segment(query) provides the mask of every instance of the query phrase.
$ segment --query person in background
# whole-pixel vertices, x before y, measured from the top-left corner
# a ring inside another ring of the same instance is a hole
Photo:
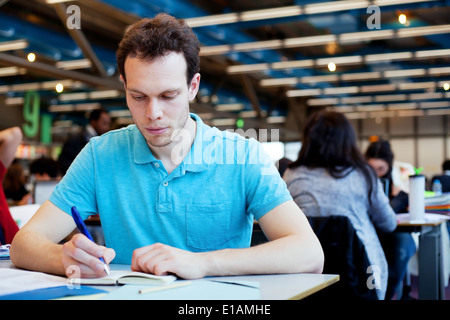
[[[387,286],[388,268],[384,253],[376,232],[376,227],[388,233],[394,231],[397,225],[395,214],[389,204],[388,199],[384,194],[381,184],[357,147],[355,133],[351,124],[342,113],[330,111],[320,111],[311,115],[307,120],[303,130],[302,146],[297,160],[292,163],[286,171],[283,177],[294,200],[307,216],[322,217],[333,215],[346,215],[356,231],[358,237],[365,247],[370,264],[380,267],[380,285],[376,292],[379,299],[384,299]]]
[[[378,235],[387,259],[389,271],[388,286],[386,295],[386,299],[391,299],[394,295],[405,276],[410,258],[416,253],[416,247],[414,241],[410,233],[406,232],[398,232],[388,233],[378,230]],[[389,141],[381,139],[376,140],[378,141],[373,141],[368,147],[365,153],[366,160],[372,166],[385,187],[385,193],[389,198],[391,206],[396,213],[403,213],[407,212],[408,202],[408,194],[403,191],[393,183],[392,174],[394,160],[394,156]],[[405,285],[403,299],[408,299],[409,291]]]
[[[6,173],[3,179],[3,187],[5,195],[8,201],[12,205],[24,205],[30,203],[31,199],[31,195],[29,191],[26,187],[27,179],[24,168],[21,164],[17,162],[13,162],[7,169]]]
[[[90,114],[89,119],[89,123],[84,130],[84,131],[79,134],[69,138],[64,144],[62,148],[61,153],[58,159],[59,166],[62,174],[64,175],[75,158],[87,143],[93,137],[102,135],[110,130],[111,123],[111,119],[108,112],[104,109],[94,109]]]
[[[60,177],[59,170],[59,166],[57,161],[51,158],[47,157],[42,157],[31,162],[30,167],[30,173],[34,178],[36,180],[46,180],[57,179]]]
[[[432,186],[435,180],[439,180],[441,183],[442,187],[442,191],[443,193],[450,192],[450,160],[445,160],[442,164],[442,174],[433,176],[430,183],[430,186]]]
[[[3,179],[8,167],[10,166],[14,159],[17,147],[19,146],[22,140],[22,130],[18,127],[13,127],[11,128],[0,131],[0,178],[3,182]],[[4,192],[2,183],[0,186],[0,244],[10,244],[19,229],[17,225],[11,216],[6,198]]]
[[[285,157],[282,157],[278,162],[278,170],[280,174],[281,178],[288,167],[293,161]]]

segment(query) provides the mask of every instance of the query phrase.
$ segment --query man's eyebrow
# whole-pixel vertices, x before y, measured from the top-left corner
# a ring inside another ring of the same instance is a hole
[[[183,89],[179,88],[172,88],[170,89],[164,90],[164,91],[159,94],[159,95],[163,95],[169,93],[174,93],[179,92]],[[140,94],[146,95],[145,93],[137,89],[129,88],[127,88],[127,91]]]

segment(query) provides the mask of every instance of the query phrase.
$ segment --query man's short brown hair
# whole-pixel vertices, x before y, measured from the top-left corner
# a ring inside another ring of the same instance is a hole
[[[126,77],[124,67],[125,61],[128,56],[133,57],[147,61],[152,61],[157,58],[164,56],[172,52],[181,53],[184,55],[187,65],[187,83],[189,85],[194,75],[199,72],[199,66],[200,62],[199,55],[200,47],[198,39],[189,26],[181,19],[177,19],[165,13],[161,13],[151,19],[145,18],[130,26],[126,31],[120,43],[116,54],[118,69],[126,83]]]

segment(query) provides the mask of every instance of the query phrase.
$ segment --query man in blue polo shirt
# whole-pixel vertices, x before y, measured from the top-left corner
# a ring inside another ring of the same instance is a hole
[[[119,46],[117,59],[127,98],[127,102],[135,124],[92,139],[76,159],[48,201],[42,205],[31,221],[17,235],[12,245],[11,256],[13,263],[19,267],[64,275],[70,266],[79,265],[82,277],[103,276],[103,268],[98,258],[103,257],[106,262],[130,264],[133,270],[157,274],[173,273],[183,278],[196,278],[213,275],[230,275],[305,272],[321,272],[323,265],[323,251],[304,215],[291,198],[285,184],[257,141],[206,126],[197,115],[189,113],[189,102],[194,99],[199,89],[199,43],[191,29],[182,21],[161,13],[153,19],[143,19],[127,30]],[[69,212],[72,206],[76,206],[84,218],[99,213],[107,247],[98,246],[79,233],[63,245],[57,244],[76,227]],[[254,219],[256,219],[270,241],[259,246],[249,247]]]

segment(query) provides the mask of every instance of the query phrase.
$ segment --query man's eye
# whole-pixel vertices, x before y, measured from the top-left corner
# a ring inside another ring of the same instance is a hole
[[[163,99],[167,100],[171,100],[175,98],[176,96],[177,95],[172,95],[168,96],[164,95],[166,96],[163,96]]]
[[[144,97],[142,96],[132,96],[133,99],[137,101],[140,101],[144,99]]]

